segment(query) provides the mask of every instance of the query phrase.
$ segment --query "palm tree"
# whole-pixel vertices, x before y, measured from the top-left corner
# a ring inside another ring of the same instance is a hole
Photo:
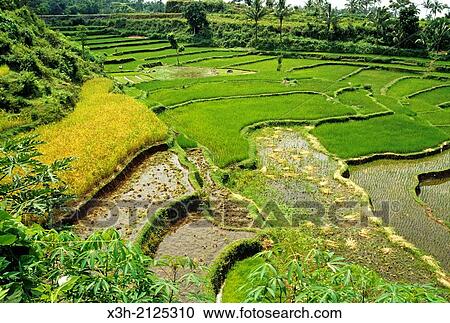
[[[178,44],[178,42],[174,34],[173,33],[169,33],[171,34],[168,34],[167,38],[172,48],[176,50],[177,67],[178,66],[180,65],[179,57],[179,53],[184,52],[185,49],[184,46]]]
[[[369,16],[370,22],[374,25],[376,29],[377,37],[379,37],[384,38],[388,32],[388,27],[391,21],[391,15],[387,7],[377,7]]]
[[[288,16],[291,14],[291,6],[286,4],[286,0],[278,0],[278,1],[275,6],[274,13],[274,15],[278,18],[279,22],[280,43],[280,46],[282,43],[282,32],[283,20]]]
[[[429,19],[431,16],[430,12],[433,6],[433,0],[424,0],[421,5],[422,5],[423,8],[426,9],[426,17]]]
[[[433,50],[437,52],[440,50],[445,38],[450,32],[450,25],[443,19],[437,19],[431,21],[423,31],[421,35],[421,38],[417,40],[417,42],[426,46],[428,50],[432,51]]]
[[[253,20],[255,24],[255,41],[257,44],[258,40],[258,22],[267,14],[267,10],[264,6],[263,0],[248,0],[247,3],[248,3],[248,7],[246,11],[246,15],[248,18]]]
[[[433,0],[431,5],[430,10],[434,17],[435,19],[437,15],[437,14],[442,12],[447,6],[439,1],[440,0]]]

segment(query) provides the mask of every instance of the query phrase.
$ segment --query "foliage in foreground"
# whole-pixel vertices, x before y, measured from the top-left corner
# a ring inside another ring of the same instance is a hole
[[[63,171],[68,169],[71,159],[67,158],[55,161],[49,165],[44,164],[37,159],[41,155],[36,147],[44,142],[36,140],[35,137],[11,138],[0,143],[0,200],[8,211],[15,216],[21,215],[29,217],[42,223],[49,220],[53,210],[64,205],[71,198],[65,193],[66,189],[65,184],[60,181],[58,174]]]
[[[350,263],[343,258],[323,249],[318,245],[308,251],[304,250],[309,243],[304,241],[304,237],[300,232],[293,230],[284,230],[271,249],[262,252],[237,264],[229,274],[224,289],[224,301],[241,302],[331,302],[335,303],[346,302],[448,302],[449,292],[431,285],[424,285],[386,281],[375,272],[360,265]]]
[[[109,177],[130,155],[147,146],[165,139],[167,134],[167,127],[150,110],[127,95],[110,93],[112,86],[112,80],[101,78],[88,80],[83,86],[80,99],[74,111],[63,120],[55,124],[43,126],[35,131],[46,144],[40,148],[43,162],[52,163],[58,159],[68,157],[75,157],[71,170],[62,175],[62,179],[69,183],[69,189],[73,194],[82,195],[90,191],[104,179]]]
[[[95,233],[85,240],[68,231],[58,232],[54,230],[45,230],[36,224],[28,228],[20,222],[20,218],[14,217],[0,209],[0,302],[167,302],[174,298],[178,284],[157,278],[151,269],[155,262],[143,254],[139,248],[125,244],[117,231],[111,229]]]

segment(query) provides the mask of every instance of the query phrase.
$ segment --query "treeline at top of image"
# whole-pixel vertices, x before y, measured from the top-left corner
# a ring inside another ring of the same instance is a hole
[[[440,0],[426,0],[419,6],[409,0],[390,0],[389,4],[383,7],[379,0],[347,0],[345,8],[341,9],[334,8],[328,0],[310,0],[302,7],[288,5],[285,0],[246,0],[227,2],[220,0],[168,0],[165,4],[160,1],[146,2],[132,0],[119,2],[82,0],[51,0],[33,1],[29,0],[29,5],[37,14],[45,15],[45,20],[51,25],[67,28],[83,25],[110,27],[109,32],[127,35],[140,35],[159,39],[169,32],[175,32],[180,39],[210,46],[229,47],[252,47],[265,50],[277,50],[320,51],[429,57],[431,53],[441,53],[448,50],[450,42],[450,27],[448,6]],[[87,12],[92,15],[86,16],[52,16]],[[78,8],[91,5],[96,7],[88,10],[74,9],[74,5]]]

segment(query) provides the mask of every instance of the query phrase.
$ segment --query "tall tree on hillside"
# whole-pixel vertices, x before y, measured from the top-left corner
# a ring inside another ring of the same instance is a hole
[[[426,46],[429,51],[435,51],[437,52],[443,49],[448,51],[450,44],[450,25],[445,18],[437,18],[428,23],[422,32],[421,37],[418,42]]]
[[[366,15],[375,10],[378,6],[380,2],[380,0],[347,0],[346,5],[345,5],[348,12],[355,14],[362,14]]]
[[[77,29],[77,37],[79,40],[81,44],[82,48],[82,57],[84,58],[86,57],[85,52],[85,48],[87,41],[87,30],[86,26],[79,26]]]
[[[421,4],[421,5],[426,11],[426,16],[428,20],[429,18],[430,20],[431,16],[430,12],[433,5],[433,0],[424,0]]]
[[[282,46],[282,39],[283,31],[282,31],[284,19],[290,15],[291,13],[291,6],[287,4],[286,5],[286,0],[278,0],[278,1],[275,6],[274,13],[274,15],[278,18],[279,22],[280,43],[280,46]]]
[[[414,4],[410,3],[408,6],[401,8],[399,12],[399,16],[395,30],[394,40],[397,44],[397,46],[407,48],[413,48],[416,46],[416,42],[419,37],[420,28],[419,25],[419,15],[418,17],[419,10]]]
[[[376,30],[377,40],[375,41],[379,42],[380,39],[385,41],[387,36],[389,32],[389,27],[392,21],[392,16],[387,7],[378,7],[369,15],[369,19],[371,23],[375,26]]]
[[[255,28],[255,41],[257,44],[258,40],[258,24],[261,19],[267,14],[267,10],[264,6],[264,1],[262,0],[247,0],[247,2],[248,6],[246,11],[246,15],[249,19],[253,20]]]
[[[308,0],[305,4],[305,10],[306,10],[311,14],[318,16],[318,15],[322,15],[326,10],[328,2],[327,0]]]
[[[409,6],[412,4],[410,0],[390,0],[389,7],[395,16],[398,17],[400,10]]]
[[[194,35],[198,34],[205,28],[207,28],[209,24],[207,19],[207,15],[204,3],[197,1],[193,1],[185,6],[183,15],[187,20],[192,30]]]
[[[327,5],[326,9],[324,13],[326,21],[326,27],[327,35],[328,39],[331,39],[332,34],[331,33],[331,28],[333,25],[333,29],[335,32],[338,27],[338,19],[339,21],[338,13],[337,9],[333,8],[332,9],[331,3],[327,3]]]

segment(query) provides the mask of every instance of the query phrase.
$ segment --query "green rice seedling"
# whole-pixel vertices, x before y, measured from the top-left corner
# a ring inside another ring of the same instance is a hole
[[[359,113],[364,114],[369,114],[387,111],[386,107],[377,102],[374,98],[370,96],[370,92],[366,90],[357,90],[353,91],[344,91],[340,93],[337,97],[338,100],[344,104],[349,105],[355,108]]]
[[[416,77],[412,78],[403,78],[397,82],[392,85],[388,90],[387,95],[398,97],[403,97],[425,89],[433,87],[439,85],[444,84],[443,82],[436,79],[429,79],[423,78]]]
[[[390,152],[404,154],[418,152],[428,148],[437,146],[449,138],[443,132],[420,121],[404,115],[391,115],[359,121],[354,121],[339,123],[323,124],[315,128],[312,132],[330,152],[340,157],[345,159],[381,153]]]
[[[320,94],[293,94],[267,97],[260,97],[227,99],[211,102],[199,102],[168,110],[161,115],[162,119],[177,131],[186,135],[208,148],[215,163],[220,166],[224,166],[234,162],[238,162],[248,158],[248,141],[241,135],[241,129],[257,122],[272,120],[315,120],[325,118],[336,117],[356,114],[355,110]]]
[[[436,125],[446,125],[446,126],[450,125],[450,110],[439,110],[441,111],[430,112],[421,114],[420,117],[430,122],[431,124]]]
[[[437,106],[431,104],[423,100],[417,99],[415,97],[408,99],[404,99],[402,100],[402,104],[409,108],[411,110],[419,114],[424,113],[432,112],[436,112],[440,110]]]
[[[301,80],[297,83],[293,83],[278,81],[250,80],[246,81],[242,80],[227,81],[210,83],[206,82],[183,86],[179,88],[167,89],[160,90],[149,93],[148,98],[161,104],[168,106],[188,101],[231,96],[271,93],[278,93],[296,91],[322,91],[328,89],[332,86],[331,82],[319,80],[311,80]]]
[[[429,104],[434,105],[438,105],[445,102],[449,102],[450,100],[450,85],[447,86],[437,87],[428,91],[426,91],[420,92],[416,95],[411,96],[411,98],[421,100],[428,103]]]
[[[381,70],[373,69],[364,70],[359,73],[352,76],[344,80],[353,86],[360,85],[370,84],[375,95],[376,94],[380,94],[381,89],[387,84],[401,77],[407,76],[409,75],[413,76],[415,74],[410,74],[402,72]]]
[[[332,65],[322,65],[315,67],[297,70],[295,70],[289,73],[289,76],[295,78],[318,78],[332,81],[336,81],[349,74],[357,70],[359,68],[355,66],[347,65],[334,64]]]

